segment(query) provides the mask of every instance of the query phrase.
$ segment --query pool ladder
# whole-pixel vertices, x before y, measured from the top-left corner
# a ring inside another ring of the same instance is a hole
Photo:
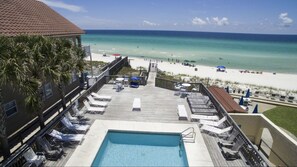
[[[190,127],[186,129],[180,133],[180,145],[182,141],[184,142],[191,143],[195,143],[195,139],[196,135],[195,131],[193,127]]]

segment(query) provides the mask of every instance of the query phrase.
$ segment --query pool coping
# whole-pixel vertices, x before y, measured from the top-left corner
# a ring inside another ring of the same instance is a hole
[[[183,123],[185,124],[177,123],[155,123],[145,122],[123,121],[101,120],[96,120],[92,125],[90,129],[85,136],[85,138],[81,145],[78,145],[74,152],[70,158],[67,162],[65,166],[91,166],[94,159],[108,131],[108,130],[112,130],[135,131],[142,132],[173,133],[179,133],[186,129],[190,127],[194,128],[196,134],[195,143],[184,142],[184,145],[187,156],[188,164],[190,166],[214,166],[204,141],[197,124],[191,123]]]

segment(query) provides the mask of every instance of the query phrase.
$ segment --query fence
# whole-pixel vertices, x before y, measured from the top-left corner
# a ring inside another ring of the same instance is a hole
[[[59,111],[62,106],[61,100],[58,101],[52,106],[44,112],[45,121],[46,120],[58,112],[58,115],[45,126],[45,128],[39,131],[32,137],[27,140],[24,139],[34,131],[39,128],[39,123],[37,117],[30,122],[20,131],[11,136],[8,140],[11,148],[21,142],[21,146],[14,152],[13,152],[11,156],[3,162],[0,166],[11,166],[15,167],[20,166],[24,161],[21,155],[27,150],[27,148],[33,145],[36,139],[36,136],[42,136],[50,129],[54,126],[58,124],[63,115],[70,110],[73,103],[71,99],[77,95],[80,91],[79,87],[71,92],[66,96],[66,102],[70,102],[70,105],[66,109],[61,112]],[[119,59],[119,58],[112,62],[111,68],[107,67],[103,73],[99,75],[97,82],[93,85],[86,91],[77,98],[80,102],[84,100],[86,96],[92,92],[96,92],[108,81],[106,76],[110,70],[115,72],[119,71],[122,66],[127,62],[127,56],[123,59]]]
[[[208,90],[203,84],[199,83],[189,83],[193,85],[201,93],[208,96],[212,102],[218,112],[218,115],[221,117],[226,116],[228,121],[226,122],[230,125],[227,126],[233,126],[233,129],[238,131],[239,132],[240,132],[238,139],[242,140],[246,143],[242,146],[241,151],[243,155],[246,159],[250,166],[268,166],[269,163],[266,158],[259,154],[259,152],[254,148],[252,143],[248,140],[244,133],[243,133],[235,122],[229,115],[222,106],[212,94]],[[174,84],[178,82],[175,81],[167,80],[166,79],[156,78],[155,86],[167,89],[174,90]]]

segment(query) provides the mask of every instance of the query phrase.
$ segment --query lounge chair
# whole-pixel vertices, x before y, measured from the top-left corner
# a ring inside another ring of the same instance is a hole
[[[44,138],[38,137],[36,141],[37,141],[37,144],[41,147],[45,154],[45,156],[47,159],[56,161],[57,160],[62,156],[64,152],[63,153],[63,148],[60,146],[56,146],[51,144]]]
[[[225,116],[218,121],[203,120],[200,120],[200,124],[204,125],[208,125],[218,127],[224,123],[227,119]]]
[[[98,113],[103,114],[105,110],[105,108],[101,107],[91,107],[89,103],[86,101],[83,102],[87,110],[87,112],[94,113]]]
[[[202,125],[202,127],[200,127],[201,130],[213,133],[217,135],[221,135],[228,132],[232,130],[233,127],[231,126],[224,128],[223,129],[217,128],[213,126],[206,125]]]
[[[132,109],[132,111],[137,111],[135,110],[141,111],[141,102],[140,98],[134,98]]]
[[[42,165],[46,159],[43,153],[41,152],[36,152],[36,154],[30,146],[29,148],[23,155],[23,156],[27,162],[28,164],[32,164],[33,166],[33,164],[37,167]]]
[[[90,127],[90,125],[86,125],[72,124],[68,118],[64,117],[63,117],[61,121],[62,122],[64,126],[70,130],[77,132],[86,132]]]
[[[224,156],[227,160],[234,159],[238,159],[239,157],[238,153],[240,148],[243,146],[244,142],[243,140],[237,140],[235,144],[234,144],[232,148],[222,147],[222,152]]]
[[[187,112],[184,105],[178,105],[177,110],[178,108],[178,112],[179,120],[188,120],[188,117]]]
[[[75,117],[73,116],[68,112],[66,112],[65,115],[70,121],[72,123],[79,123],[80,122],[78,118],[79,117]]]
[[[221,140],[220,138],[218,143],[220,147],[224,146],[225,147],[232,147],[234,145],[234,141],[237,136],[238,136],[239,132],[237,130],[233,130],[231,134],[230,134],[226,140],[222,139]]]
[[[72,107],[73,113],[74,111],[75,116],[80,118],[84,117],[85,111],[81,110],[78,110],[78,106],[74,105]]]
[[[103,102],[97,101],[91,96],[87,96],[88,99],[90,103],[90,105],[95,106],[99,106],[106,107],[108,103],[107,102]]]
[[[219,119],[219,117],[215,115],[211,116],[203,115],[199,115],[191,114],[191,120],[193,121],[198,120],[196,121],[203,120],[209,120],[218,121]]]
[[[91,93],[91,94],[95,100],[100,100],[105,101],[103,100],[109,101],[113,98],[110,96],[104,95],[100,95],[94,92]]]
[[[59,141],[66,142],[70,142],[68,143],[75,142],[81,143],[84,139],[84,134],[64,134],[54,129],[49,133],[47,134],[49,135],[55,139]]]

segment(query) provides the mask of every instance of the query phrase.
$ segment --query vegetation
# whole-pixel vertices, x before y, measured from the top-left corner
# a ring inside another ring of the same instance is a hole
[[[25,99],[25,103],[28,108],[36,114],[38,115],[40,126],[42,128],[44,127],[43,108],[44,103],[43,87],[47,82],[53,82],[59,89],[64,108],[65,106],[65,97],[64,88],[69,82],[71,78],[71,73],[83,70],[84,63],[83,61],[84,53],[81,48],[74,46],[72,42],[66,39],[62,39],[39,36],[19,36],[15,37],[0,37],[0,59],[1,57],[0,66],[1,71],[0,74],[0,96],[1,98],[1,87],[5,85],[9,85],[24,95]],[[6,131],[6,115],[3,111],[2,107],[0,107],[0,135],[2,148],[6,157],[9,152]],[[0,98],[0,106],[2,106],[2,99]]]
[[[108,64],[108,63],[101,61],[92,61],[92,66],[100,69],[103,67]],[[91,69],[91,62],[89,61],[85,61],[85,70],[86,70],[90,71]]]
[[[264,112],[264,115],[277,125],[287,130],[296,136],[297,136],[297,108],[286,107],[282,107],[280,106]]]
[[[123,67],[118,73],[118,75],[132,75],[136,73],[137,73],[138,76],[140,72],[141,71],[131,68],[131,66],[125,66],[127,67]]]

